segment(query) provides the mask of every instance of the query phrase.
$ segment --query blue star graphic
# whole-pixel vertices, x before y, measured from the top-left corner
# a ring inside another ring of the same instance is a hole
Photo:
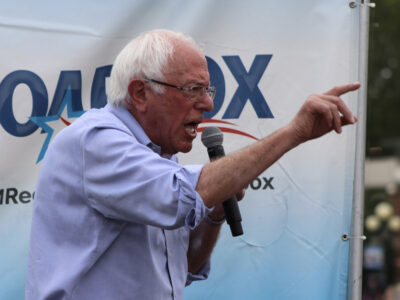
[[[54,132],[53,128],[46,123],[48,122],[55,121],[59,119],[66,106],[67,108],[67,114],[68,118],[77,118],[81,116],[86,111],[72,111],[72,94],[70,86],[66,92],[62,102],[56,115],[45,116],[41,117],[32,116],[28,118],[40,127],[47,135],[43,144],[36,163],[39,163],[43,158],[46,152]]]

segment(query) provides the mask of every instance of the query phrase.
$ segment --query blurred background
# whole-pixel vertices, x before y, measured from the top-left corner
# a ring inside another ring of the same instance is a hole
[[[365,176],[365,207],[364,211],[365,221],[364,231],[367,238],[364,243],[363,296],[363,300],[378,299],[400,299],[400,17],[400,0],[376,0],[376,7],[370,10],[369,47],[368,85],[367,108],[367,130]]]

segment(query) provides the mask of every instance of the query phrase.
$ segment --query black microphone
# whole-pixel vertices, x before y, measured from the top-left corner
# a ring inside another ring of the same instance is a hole
[[[220,129],[216,127],[207,127],[202,133],[201,138],[202,142],[207,149],[210,160],[211,161],[215,160],[221,157],[225,156],[224,149],[222,145],[223,139],[223,135]],[[229,225],[231,230],[232,236],[238,236],[243,234],[243,231],[241,223],[242,219],[238,205],[236,196],[232,196],[232,197],[226,200],[222,203],[224,210],[227,222]]]

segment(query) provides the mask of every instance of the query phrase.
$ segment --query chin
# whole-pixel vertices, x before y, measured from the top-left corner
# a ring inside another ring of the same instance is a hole
[[[184,143],[186,144],[175,147],[169,148],[169,150],[167,150],[163,149],[162,152],[163,153],[167,154],[172,155],[179,153],[188,153],[192,148],[192,143]]]
[[[178,152],[185,153],[187,153],[191,151],[192,147],[192,143],[188,144],[190,143],[183,145],[183,146],[178,148]]]
[[[187,153],[191,151],[192,147],[186,147],[188,148],[184,148],[180,150],[178,151],[182,153]]]

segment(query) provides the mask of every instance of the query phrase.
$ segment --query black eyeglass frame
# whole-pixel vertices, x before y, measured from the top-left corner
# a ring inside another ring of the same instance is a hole
[[[167,86],[175,88],[182,91],[186,92],[190,95],[185,97],[194,102],[198,102],[199,100],[196,101],[195,98],[198,97],[202,98],[207,93],[209,97],[210,97],[213,101],[216,93],[216,88],[213,86],[206,87],[202,86],[195,86],[187,88],[188,87],[182,87],[178,86],[168,83],[148,78],[143,79],[148,82],[152,82],[158,84]],[[199,96],[198,92],[200,88],[200,94]]]

